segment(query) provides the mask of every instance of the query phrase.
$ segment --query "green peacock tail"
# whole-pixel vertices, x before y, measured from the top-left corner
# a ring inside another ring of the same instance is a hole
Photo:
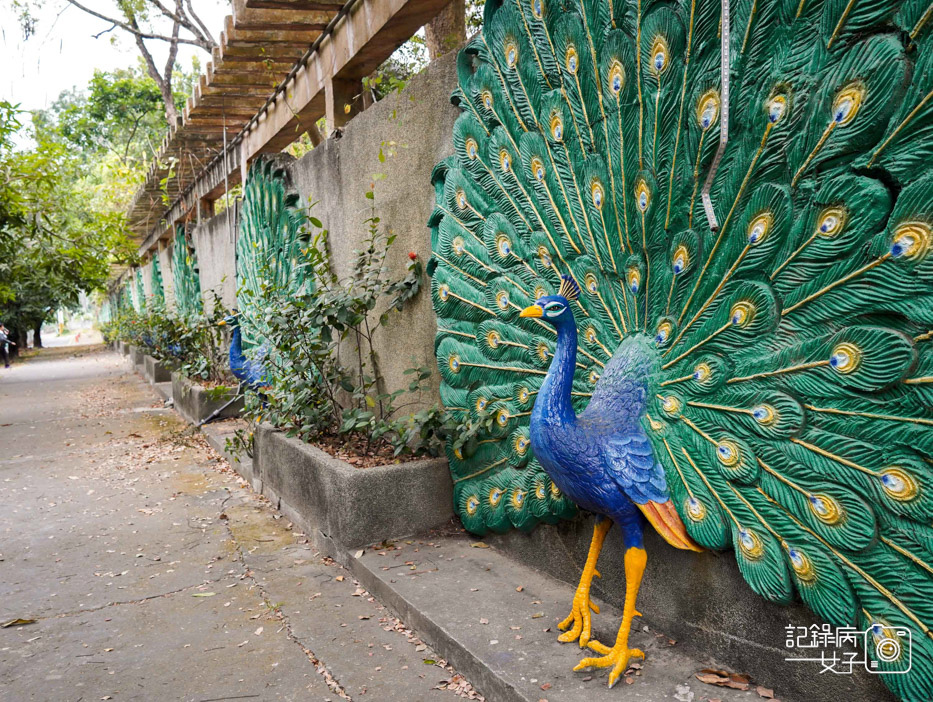
[[[146,306],[146,297],[145,295],[143,277],[141,268],[137,268],[134,276],[135,288],[135,296],[137,303],[137,311],[141,312],[145,312]]]
[[[305,287],[306,276],[302,248],[306,243],[303,212],[300,207],[299,195],[292,190],[288,172],[267,159],[259,159],[251,168],[245,187],[239,217],[239,234],[236,247],[237,257],[237,303],[241,316],[241,328],[245,347],[257,346],[269,337],[266,328],[267,307],[270,292],[280,295],[297,294]]]
[[[158,304],[164,304],[165,299],[164,294],[163,281],[160,263],[158,256],[154,256],[151,260],[150,277],[152,296]]]
[[[467,529],[478,534],[553,522],[574,512],[532,457],[528,440],[529,414],[554,349],[552,328],[517,314],[542,294],[557,291],[560,274],[573,275],[584,293],[573,306],[580,333],[574,396],[580,412],[622,337],[641,332],[655,338],[662,363],[643,424],[666,471],[673,501],[693,539],[710,549],[734,549],[744,579],[761,596],[782,604],[800,598],[830,624],[875,628],[869,638],[901,640],[904,627],[912,631],[912,672],[883,676],[903,699],[933,699],[933,256],[933,176],[926,168],[933,153],[933,10],[927,1],[769,0],[735,3],[730,18],[728,86],[722,84],[720,1],[487,0],[483,29],[460,54],[453,102],[463,110],[454,127],[455,153],[434,168],[432,295],[439,326],[436,342],[443,403],[462,418],[489,422],[490,428],[449,454],[457,509]],[[881,670],[902,670],[904,657],[881,663]]]
[[[176,313],[184,319],[201,313],[203,308],[199,276],[197,271],[196,254],[193,247],[188,244],[184,225],[177,225],[172,254],[172,267]]]

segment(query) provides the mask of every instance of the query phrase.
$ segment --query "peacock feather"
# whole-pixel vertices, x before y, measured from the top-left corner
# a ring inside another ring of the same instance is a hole
[[[460,52],[454,103],[462,109],[452,134],[455,152],[433,169],[432,296],[439,323],[436,343],[443,403],[463,419],[493,417],[492,428],[462,449],[448,451],[458,513],[471,533],[524,529],[572,515],[575,509],[534,457],[528,433],[531,412],[559,342],[554,326],[520,312],[559,288],[561,275],[576,281],[581,295],[566,299],[578,330],[571,394],[574,411],[583,412],[622,341],[647,338],[653,358],[643,366],[646,400],[638,420],[666,479],[667,493],[693,541],[709,549],[732,549],[749,587],[773,603],[800,599],[831,624],[872,628],[876,640],[909,628],[913,636],[913,671],[882,678],[903,699],[933,700],[933,177],[927,166],[933,153],[933,8],[927,1],[769,0],[736,3],[723,19],[720,0],[486,0],[483,30]]]
[[[163,281],[160,263],[158,256],[154,256],[151,260],[151,265],[150,269],[152,296],[158,303],[164,303],[165,300],[164,295]]]
[[[251,348],[260,345],[268,338],[265,325],[267,314],[264,302],[271,290],[279,294],[298,293],[305,285],[305,271],[302,263],[303,229],[304,215],[299,206],[299,195],[292,191],[287,172],[270,160],[258,159],[251,169],[245,186],[239,219],[239,236],[237,240],[237,303],[241,314],[239,322],[245,348]]]
[[[193,247],[189,247],[184,225],[177,225],[172,255],[172,268],[176,311],[183,319],[200,314],[203,308],[200,283],[196,261],[196,254]]]
[[[144,312],[146,308],[146,298],[144,290],[144,285],[142,272],[141,268],[136,268],[134,279],[135,285],[135,291],[136,308],[138,312]]]

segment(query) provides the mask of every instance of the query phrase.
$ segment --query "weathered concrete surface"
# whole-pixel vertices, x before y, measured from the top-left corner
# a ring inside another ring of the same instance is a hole
[[[160,243],[158,254],[163,285],[163,291],[167,310],[174,311],[175,307],[174,280],[172,265],[172,242]]]
[[[128,354],[130,362],[134,368],[143,365],[144,353],[140,348],[134,345],[129,345],[129,354]]]
[[[171,371],[156,359],[148,355],[144,356],[145,377],[151,384],[171,382]]]
[[[550,702],[609,702],[718,699],[727,702],[761,700],[754,684],[747,692],[708,686],[693,676],[705,667],[728,668],[722,661],[687,655],[680,643],[638,621],[629,644],[645,651],[646,661],[632,661],[640,666],[611,690],[607,687],[608,669],[576,672],[571,670],[581,658],[593,654],[573,644],[559,644],[557,624],[568,614],[573,588],[520,564],[495,548],[472,548],[477,543],[455,528],[427,536],[370,549],[351,558],[350,568],[364,586],[415,627],[443,654],[483,690],[488,700],[499,702],[536,702],[544,698]],[[622,612],[599,600],[600,614],[593,616],[595,638],[611,646]],[[778,680],[755,679],[786,701]]]
[[[785,607],[773,605],[754,593],[741,577],[733,553],[690,553],[669,547],[651,528],[645,534],[648,563],[637,603],[646,623],[675,638],[695,656],[708,652],[779,687],[781,700],[894,700],[877,675],[865,673],[850,675],[821,674],[819,663],[786,663],[785,658],[814,656],[812,651],[790,651],[784,647],[786,625],[809,626],[818,621],[804,605]],[[530,534],[516,532],[483,538],[519,562],[540,569],[567,582],[576,582],[582,569],[592,534],[592,515],[553,526],[541,525]],[[603,578],[594,580],[593,589],[602,600],[624,603],[625,583],[622,540],[617,527],[612,528],[597,564]]]
[[[338,551],[377,542],[384,539],[412,535],[445,523],[453,516],[451,480],[445,459],[420,460],[403,464],[359,469],[295,438],[289,438],[265,424],[256,430],[254,445],[253,476],[261,479],[262,491],[280,509],[305,528],[316,546],[330,550],[331,543]]]
[[[339,566],[316,555],[289,523],[257,496],[170,410],[163,409],[148,385],[129,372],[120,355],[102,351],[73,357],[67,353],[44,354],[0,375],[0,554],[0,620],[35,619],[36,623],[0,629],[0,699],[13,701],[132,700],[210,700],[231,699],[337,701],[344,694],[351,698],[395,701],[456,699],[451,692],[432,689],[452,672],[422,662],[437,657],[371,597]]]
[[[211,313],[215,293],[221,298],[225,307],[232,308],[236,306],[235,253],[236,236],[235,225],[237,219],[234,210],[230,210],[200,223],[193,231],[193,241],[197,255],[198,269],[205,314]]]
[[[178,372],[171,373],[172,393],[175,408],[188,423],[196,424],[206,419],[214,412],[219,409],[236,395],[236,389],[208,389],[193,382]],[[241,399],[227,406],[220,415],[221,418],[237,417],[242,410],[243,404]]]

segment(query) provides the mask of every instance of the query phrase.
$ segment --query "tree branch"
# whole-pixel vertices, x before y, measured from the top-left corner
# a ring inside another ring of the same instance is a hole
[[[118,27],[131,34],[137,39],[149,39],[163,41],[170,43],[174,41],[180,44],[196,46],[208,52],[210,52],[214,45],[213,41],[207,41],[196,36],[196,39],[178,38],[174,40],[170,37],[149,32],[142,31],[134,21],[135,27],[128,23],[102,14],[83,5],[76,0],[65,0],[70,4],[85,12],[86,13]]]

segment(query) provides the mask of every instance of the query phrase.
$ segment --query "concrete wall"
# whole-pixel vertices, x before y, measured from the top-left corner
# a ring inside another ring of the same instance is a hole
[[[175,307],[174,286],[174,282],[172,268],[172,245],[169,241],[169,243],[161,245],[157,254],[159,258],[166,308],[170,311],[174,311]]]
[[[455,52],[431,64],[423,73],[411,80],[402,93],[389,96],[356,117],[346,126],[340,139],[330,138],[291,167],[295,184],[303,200],[319,201],[312,211],[329,230],[333,264],[339,276],[348,273],[354,254],[367,234],[365,220],[370,217],[372,204],[385,229],[398,237],[390,250],[388,265],[393,275],[404,276],[409,252],[415,252],[426,265],[430,255],[430,231],[425,225],[433,207],[433,191],[430,185],[430,173],[437,162],[452,153],[452,124],[460,112],[449,103],[449,94],[456,81]],[[390,326],[382,330],[375,343],[381,373],[389,390],[407,386],[410,378],[402,373],[413,366],[434,366],[433,344],[436,327],[427,278],[424,290],[402,313],[392,313]],[[364,197],[375,181],[375,198],[372,202]],[[386,156],[385,163],[379,161],[380,147]]]
[[[152,275],[152,264],[150,260],[141,266],[142,276],[144,295],[147,301],[153,294],[152,281],[151,277]]]
[[[236,230],[236,219],[234,211],[230,210],[198,224],[191,235],[197,257],[201,290],[205,313],[209,314],[212,310],[213,292],[220,296],[225,306],[229,308],[235,307],[236,291],[235,260]]]

